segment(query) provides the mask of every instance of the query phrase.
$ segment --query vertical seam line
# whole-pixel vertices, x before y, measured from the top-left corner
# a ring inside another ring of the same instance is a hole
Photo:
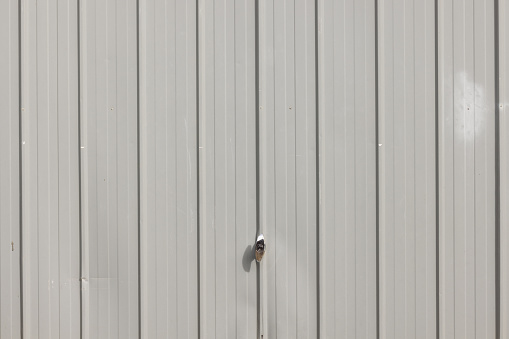
[[[254,14],[255,18],[255,77],[255,141],[256,185],[256,228],[255,241],[257,236],[261,232],[260,211],[260,145],[259,147],[260,139],[260,111],[259,107],[260,103],[260,96],[259,92],[260,86],[260,50],[259,42],[260,36],[259,31],[260,27],[259,22],[259,14],[260,0],[255,0],[254,6],[255,6]],[[261,262],[256,264],[257,280],[257,338],[259,338],[263,335],[262,324],[263,324],[262,305],[261,286],[262,282],[261,275],[262,271]]]
[[[378,145],[379,140],[379,77],[378,72],[379,66],[378,62],[379,58],[378,33],[378,0],[375,0],[375,141],[376,165],[376,239],[376,337],[380,339],[380,292],[379,294],[380,286],[380,260],[379,255],[380,249],[379,230],[380,226],[379,207],[379,149]]]
[[[22,158],[23,154],[22,147],[22,133],[23,129],[22,126],[23,122],[22,111],[22,74],[22,41],[23,43],[22,34],[22,26],[21,22],[22,18],[21,11],[22,6],[21,4],[22,0],[18,0],[18,83],[18,95],[19,105],[18,109],[19,113],[18,118],[18,134],[19,142],[18,140],[19,154],[19,208],[19,241],[20,253],[19,257],[20,283],[20,333],[21,339],[23,339],[23,326],[24,328],[23,319],[23,243],[22,239],[23,231],[23,184],[22,186],[23,178],[23,163]]]
[[[80,19],[81,12],[80,11],[81,0],[77,0],[77,74],[78,85],[77,89],[78,101],[78,122],[77,120],[78,126],[78,175],[78,216],[79,220],[78,224],[79,250],[79,283],[80,289],[79,293],[80,317],[79,325],[80,333],[80,338],[83,338],[83,300],[82,261],[83,256],[82,253],[82,175],[81,166],[82,162],[81,147],[82,142],[81,133],[81,55],[81,42],[80,38],[81,32],[80,28],[81,24]]]
[[[439,176],[439,116],[439,91],[438,87],[439,79],[438,56],[438,0],[434,0],[434,28],[435,30],[434,35],[435,39],[434,44],[435,49],[434,53],[435,63],[434,68],[435,66],[435,210],[435,252],[436,250],[435,259],[435,275],[436,273],[435,281],[436,323],[436,338],[440,339],[440,229],[439,225],[440,217],[439,210],[440,212],[439,187],[440,189]]]
[[[499,31],[499,0],[494,0],[494,32],[495,44],[494,48],[495,56],[495,135],[495,300],[496,316],[495,323],[496,339],[500,339],[501,322],[500,305],[501,266],[500,249],[500,166],[500,128],[499,124],[500,106],[500,100],[499,49],[500,40]]]
[[[142,311],[141,304],[141,242],[140,238],[141,232],[141,206],[140,202],[141,194],[140,190],[141,186],[140,167],[140,155],[141,151],[140,146],[140,34],[139,15],[140,1],[136,0],[136,83],[137,87],[136,100],[137,98],[136,107],[137,113],[136,120],[137,156],[137,229],[137,246],[138,254],[137,252],[138,260],[138,287],[138,337],[141,339],[142,335],[142,323],[141,315]]]
[[[195,52],[195,62],[196,72],[195,77],[196,85],[195,83],[196,91],[196,166],[197,170],[196,174],[197,186],[197,193],[196,197],[197,201],[197,255],[197,312],[198,338],[201,338],[201,307],[200,290],[201,284],[200,267],[201,263],[200,258],[200,225],[201,221],[200,214],[200,157],[199,151],[200,139],[200,96],[199,89],[200,85],[199,70],[199,13],[200,1],[196,0],[195,7],[196,5],[195,16],[195,33],[196,37],[195,44],[196,51]]]
[[[320,151],[319,142],[320,138],[319,131],[320,133],[319,122],[320,124],[319,115],[319,36],[318,32],[319,28],[318,19],[318,4],[319,0],[315,0],[315,19],[315,93],[316,108],[315,117],[315,130],[316,158],[315,162],[316,180],[316,186],[315,190],[316,198],[316,268],[317,304],[317,338],[320,338],[320,246],[320,190],[320,166],[319,168]]]

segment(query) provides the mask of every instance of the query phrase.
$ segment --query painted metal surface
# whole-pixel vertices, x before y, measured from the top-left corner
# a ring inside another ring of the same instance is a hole
[[[80,324],[80,292],[79,193],[78,130],[78,64],[77,51],[78,39],[76,21],[78,11],[76,1],[63,2],[51,0],[37,2],[23,1],[21,17],[22,22],[21,53],[22,95],[21,106],[22,131],[22,185],[23,293],[23,336],[27,338],[79,338]]]
[[[19,10],[17,1],[2,1],[0,5],[0,141],[0,338],[19,338],[21,330],[21,296],[20,273],[20,255],[21,251],[20,236],[20,175],[19,110],[19,32],[18,27],[19,21]]]
[[[141,281],[141,336],[145,338],[196,338],[198,334],[198,272],[197,163],[197,143],[196,22],[196,4],[192,2],[172,1],[145,1],[140,4],[140,28],[139,32],[140,54],[140,199],[141,217],[140,226],[141,238],[140,259]],[[133,123],[135,127],[135,108],[133,106]]]
[[[257,190],[256,144],[255,29],[255,1],[198,1],[199,21],[199,144],[200,250],[200,338],[256,338],[258,319],[257,280],[257,265],[254,261],[254,246],[257,234],[256,194]]]
[[[436,325],[436,179],[435,138],[436,134],[435,113],[435,30],[434,1],[409,1],[383,0],[379,2],[378,30],[379,80],[378,84],[379,102],[379,137],[378,141],[379,157],[379,209],[380,338],[436,338]]]
[[[131,0],[121,3],[112,0],[80,1],[80,73],[81,109],[80,113],[81,191],[81,229],[82,333],[84,338],[139,338],[139,277],[138,162],[138,123],[137,118],[138,102],[136,1]]]
[[[319,248],[320,333],[321,338],[376,338],[377,333],[376,214],[376,128],[375,7],[374,1],[318,1],[318,45],[319,139],[319,183],[320,187]]]
[[[495,338],[496,313],[495,308],[495,130],[495,105],[494,28],[494,1],[453,1],[440,3],[438,10],[439,39],[438,43],[439,91],[439,159],[440,288],[440,338]]]
[[[261,265],[261,290],[262,316],[261,333],[264,338],[317,338],[317,309],[318,305],[317,274],[317,176],[316,120],[315,7],[310,1],[258,1],[259,33],[259,101],[258,114],[259,118],[260,198],[260,230],[266,237],[268,249]]]
[[[337,0],[254,0],[179,1],[175,0],[38,0],[4,0],[0,6],[0,337],[7,338],[495,338],[509,336],[509,233],[508,208],[509,138],[507,64],[509,2],[505,0]],[[255,262],[253,245],[259,232],[264,234],[268,249],[260,263]]]
[[[509,23],[505,19],[509,14],[509,0],[500,0],[498,4],[497,20],[499,37],[498,46],[499,73],[494,75],[499,78],[499,98],[498,105],[499,119],[498,123],[499,133],[499,158],[500,166],[499,171],[500,177],[499,188],[500,199],[498,208],[500,221],[499,237],[500,265],[500,298],[498,299],[500,316],[500,338],[504,338],[509,336],[509,207],[509,168],[509,71],[509,61],[506,56],[509,51]]]

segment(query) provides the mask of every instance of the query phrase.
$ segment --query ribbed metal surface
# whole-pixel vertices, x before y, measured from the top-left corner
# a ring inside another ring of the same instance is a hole
[[[256,141],[255,34],[255,1],[199,1],[199,104],[200,239],[200,338],[242,338],[255,337],[257,332],[257,279],[253,245],[257,236],[256,191]]]
[[[140,251],[141,287],[141,317],[142,338],[196,338],[198,334],[198,281],[197,158],[196,145],[197,135],[196,32],[196,4],[192,2],[154,0],[141,2],[140,11],[140,161],[141,247]]]
[[[379,157],[379,213],[380,338],[436,338],[436,232],[435,101],[435,13],[433,0],[413,1],[384,0],[379,2],[378,40],[379,52],[379,137],[378,141]]]
[[[263,338],[317,338],[317,224],[316,119],[315,6],[311,1],[292,1],[263,1],[259,3],[259,61],[259,88],[260,186],[260,227],[267,240],[268,254],[262,266],[261,294],[263,311]]]
[[[37,0],[4,0],[0,5],[0,337],[5,338],[328,338],[492,338],[509,336],[509,213],[509,137],[507,67],[509,0],[336,0],[253,0],[180,1],[176,0]],[[253,247],[257,234],[264,233],[268,249],[260,265],[255,263]]]
[[[139,321],[138,208],[138,157],[137,90],[138,86],[137,71],[137,15],[136,0],[131,0],[121,3],[112,0],[80,1],[80,69],[81,91],[81,152],[82,274],[82,332],[84,338],[139,338]]]
[[[495,307],[495,123],[494,10],[494,1],[454,1],[440,3],[438,10],[439,18],[439,59],[439,160],[440,286],[440,338],[494,338],[496,317]]]
[[[377,330],[376,271],[376,135],[375,130],[376,112],[375,77],[375,3],[371,1],[318,1],[318,27],[319,109],[318,118],[320,127],[319,150],[320,209],[319,248],[320,332],[321,338],[375,338]]]
[[[0,279],[0,338],[19,338],[21,329],[20,258],[20,190],[19,113],[19,54],[18,43],[19,39],[18,20],[18,2],[13,0],[0,2],[0,142]]]
[[[500,214],[500,236],[499,240],[500,262],[500,297],[498,301],[500,306],[500,338],[509,337],[509,207],[509,169],[509,62],[507,57],[509,50],[509,23],[506,19],[509,14],[509,0],[499,0],[498,5],[498,27],[499,39],[498,43],[499,79],[499,124],[500,176],[500,184],[499,188],[500,200],[499,204]]]
[[[79,243],[79,182],[78,159],[78,96],[77,27],[75,23],[77,16],[77,1],[61,2],[53,0],[45,0],[36,2],[24,1],[22,13],[22,119],[22,177],[23,183],[22,200],[23,276],[23,337],[28,338],[66,338],[79,337],[80,322]]]

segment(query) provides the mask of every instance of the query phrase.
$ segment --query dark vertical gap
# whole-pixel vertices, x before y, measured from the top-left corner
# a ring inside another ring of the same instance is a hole
[[[320,124],[319,115],[319,47],[318,24],[318,0],[315,0],[315,54],[315,84],[316,116],[315,125],[316,161],[315,165],[316,175],[316,245],[317,252],[316,263],[317,299],[317,338],[320,338],[320,264],[320,246],[319,248],[320,243],[319,239],[320,235],[320,173],[319,160],[320,154],[319,139],[320,141],[319,132],[319,122]]]
[[[379,145],[378,147],[379,139],[379,84],[378,67],[379,69],[378,61],[379,57],[378,38],[378,0],[375,0],[375,131],[376,163],[376,334],[377,338],[380,338],[380,306],[379,287],[380,281],[379,277],[380,273],[379,245],[379,172]]]
[[[19,256],[20,282],[20,331],[21,339],[23,339],[23,259],[22,261],[23,253],[23,243],[22,239],[23,221],[23,187],[22,182],[23,177],[22,164],[23,166],[22,157],[23,153],[22,148],[22,121],[23,123],[22,114],[22,40],[22,26],[21,22],[22,18],[21,11],[22,6],[21,3],[22,0],[18,0],[18,101],[19,99],[18,106],[18,134],[19,142],[18,140],[19,154],[19,208],[19,244],[20,252]]]
[[[496,330],[496,339],[500,339],[501,320],[500,309],[500,285],[501,281],[500,242],[500,134],[499,119],[500,107],[499,58],[499,14],[499,0],[494,0],[494,13],[495,61],[495,284]]]
[[[440,278],[440,241],[439,234],[440,236],[439,217],[440,206],[439,199],[439,120],[439,90],[438,85],[439,81],[438,60],[438,0],[434,0],[434,27],[435,49],[434,53],[435,61],[435,177],[435,204],[436,208],[435,221],[435,226],[436,238],[435,242],[436,256],[435,261],[436,279],[435,284],[436,292],[436,338],[440,339],[440,284],[439,286]]]
[[[82,162],[81,155],[81,146],[82,142],[81,135],[81,60],[80,56],[81,52],[80,27],[80,8],[81,0],[77,0],[77,63],[78,68],[77,72],[78,86],[78,148],[78,182],[79,222],[79,277],[80,293],[79,297],[80,307],[80,338],[83,338],[83,320],[82,310],[83,302],[82,261],[82,175],[81,166]]]
[[[259,59],[259,0],[255,0],[255,86],[256,94],[255,92],[256,114],[255,128],[256,142],[256,233],[258,234],[260,231],[260,187],[259,183],[260,175],[260,165],[259,132],[260,128],[259,123],[259,114],[260,116],[259,107],[260,102],[259,89],[260,88],[259,81],[259,74],[260,70]]]
[[[136,0],[136,69],[137,99],[137,140],[137,209],[138,237],[137,241],[138,251],[138,326],[138,335],[140,339],[142,337],[141,294],[141,218],[141,208],[140,199],[141,195],[140,190],[141,186],[140,179],[140,141],[140,39],[139,10],[140,4],[139,0]]]
[[[260,186],[259,182],[260,180],[260,159],[259,134],[260,130],[259,121],[259,114],[260,116],[259,108],[260,100],[259,91],[260,87],[259,82],[259,74],[260,70],[259,59],[259,0],[255,0],[255,92],[256,115],[255,124],[255,134],[256,156],[256,233],[255,240],[260,231]]]
[[[255,117],[255,130],[256,164],[256,229],[255,240],[261,229],[260,224],[260,148],[259,144],[260,138],[260,125],[259,121],[260,109],[259,111],[260,101],[260,94],[259,96],[260,85],[259,72],[260,74],[259,49],[259,7],[260,3],[259,0],[255,0],[255,108],[256,112]],[[256,267],[257,279],[257,338],[260,338],[262,331],[261,327],[262,325],[262,319],[261,312],[262,308],[261,301],[262,298],[261,293],[261,285],[262,281],[261,276],[261,270],[260,263],[257,263]]]
[[[201,307],[200,288],[201,284],[200,267],[201,262],[200,259],[200,224],[201,220],[200,215],[200,158],[199,150],[200,140],[200,94],[199,89],[200,85],[199,68],[199,11],[200,1],[196,0],[195,26],[196,34],[196,53],[195,57],[196,69],[195,79],[196,83],[196,147],[197,169],[197,242],[197,300],[198,338],[201,338]]]

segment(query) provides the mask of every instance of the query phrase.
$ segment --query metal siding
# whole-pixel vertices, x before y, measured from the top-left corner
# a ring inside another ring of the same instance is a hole
[[[380,338],[434,338],[436,334],[436,241],[435,142],[435,63],[434,0],[419,1],[383,0],[379,2],[379,84],[379,189],[380,295]]]
[[[81,137],[82,166],[81,170],[82,206],[82,250],[83,338],[130,338],[139,336],[138,253],[137,114],[137,9],[135,0],[119,3],[112,0],[102,1],[81,1],[80,15]]]
[[[0,3],[0,138],[0,275],[0,338],[21,338],[20,273],[20,181],[19,108],[19,56],[18,1],[9,0]]]
[[[509,0],[316,0],[248,1],[110,0],[4,0],[0,5],[0,300],[0,338],[132,338],[247,338],[437,338],[492,338],[509,336],[509,239],[507,206],[509,199],[509,121],[505,115],[509,95],[507,57],[509,34],[504,18],[509,15]],[[269,247],[261,264],[254,263],[254,241],[262,231]],[[496,239],[497,207],[500,211],[500,239]],[[500,187],[496,187],[496,165],[500,163]],[[500,257],[496,257],[496,241],[500,241]]]
[[[507,56],[509,51],[509,23],[506,19],[509,14],[509,0],[499,0],[499,11],[495,14],[498,16],[499,44],[498,54],[499,66],[499,74],[495,75],[499,77],[499,122],[500,178],[500,207],[500,245],[499,249],[500,253],[500,298],[498,302],[500,303],[500,338],[504,338],[509,337],[509,115],[509,64]]]
[[[140,137],[141,262],[141,337],[146,338],[198,338],[198,314],[197,181],[197,155],[196,151],[197,129],[196,36],[196,2],[149,0],[140,3]]]
[[[232,0],[228,1],[199,1],[199,63],[200,95],[199,100],[200,214],[200,337],[205,338],[253,338],[257,332],[257,280],[253,245],[256,238],[256,175],[255,70],[255,1]]]
[[[77,55],[78,45],[76,20],[77,16],[77,1],[66,2],[53,0],[36,2],[23,2],[22,60],[23,84],[22,93],[23,203],[23,336],[31,338],[63,338],[79,337],[80,316],[79,251],[79,188],[78,165],[78,85],[77,80],[78,68]]]
[[[319,244],[320,336],[326,338],[375,338],[377,333],[376,272],[376,193],[375,68],[375,1],[318,1],[318,24],[319,109],[318,116],[320,133],[319,144],[320,213]]]
[[[316,113],[315,31],[315,4],[311,1],[267,1],[260,5],[259,17],[260,47],[260,102],[259,107],[260,129],[260,215],[261,231],[265,236],[268,248],[266,257],[261,263],[263,278],[261,283],[264,317],[262,335],[271,338],[317,338],[317,238]]]
[[[495,338],[495,139],[495,123],[494,24],[494,1],[469,1],[457,0],[449,2],[440,2],[439,13],[439,133],[440,263],[440,338]]]

